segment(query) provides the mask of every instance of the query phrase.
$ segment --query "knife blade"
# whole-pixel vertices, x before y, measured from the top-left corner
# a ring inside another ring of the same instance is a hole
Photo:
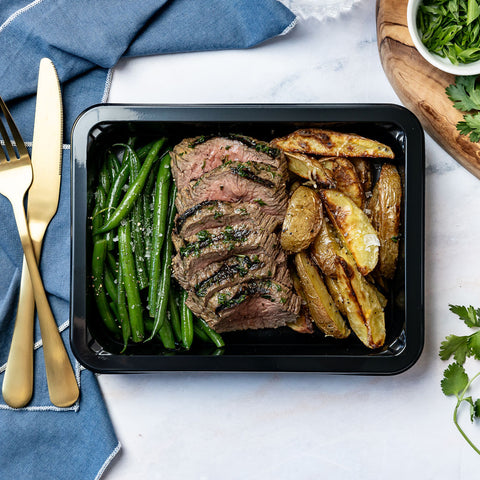
[[[32,152],[33,181],[28,193],[27,212],[28,224],[37,262],[39,262],[43,240],[46,230],[58,207],[61,179],[63,126],[63,113],[60,84],[54,65],[50,59],[45,58],[40,61],[38,80]],[[27,265],[24,257],[18,307],[13,337],[6,368],[2,391],[5,400],[10,406],[19,407],[26,405],[30,401],[33,390],[33,333],[35,305],[33,291]],[[44,326],[41,322],[41,327],[46,367],[49,360],[44,337],[48,336],[48,342],[58,344],[61,340],[56,325]],[[74,370],[65,373],[71,384]]]

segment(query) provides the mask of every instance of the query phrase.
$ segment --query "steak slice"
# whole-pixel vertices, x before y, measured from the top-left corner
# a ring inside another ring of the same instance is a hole
[[[183,235],[172,234],[172,239],[177,251],[183,252],[191,250],[199,251],[202,247],[207,245],[216,241],[226,241],[233,240],[238,236],[237,231],[241,231],[247,229],[254,231],[272,233],[278,225],[276,218],[266,215],[261,216],[251,217],[242,216],[240,222],[234,223],[229,223],[217,227],[201,230],[196,233],[189,236]]]
[[[258,223],[261,223],[266,214],[262,206],[257,203],[239,202],[234,203],[215,200],[206,200],[195,205],[176,217],[175,222],[175,233],[186,238],[197,233],[202,230],[207,230],[218,227],[236,224],[244,220],[245,218],[252,219]],[[271,217],[275,219],[277,225],[282,224],[284,217],[283,212],[278,211]]]
[[[185,139],[175,146],[171,153],[172,163],[172,173],[179,189],[183,188],[193,180],[196,180],[206,173],[227,161],[247,163],[261,162],[277,168],[282,161],[282,152],[278,149],[273,148],[267,143],[249,137],[236,135],[208,138],[204,136]]]
[[[199,302],[206,306],[211,297],[220,290],[251,279],[256,278],[275,279],[279,282],[288,285],[291,283],[290,275],[287,267],[285,255],[282,251],[278,251],[276,257],[262,253],[253,255],[243,255],[232,257],[223,262],[219,262],[211,264],[204,270],[198,271],[190,286],[193,287],[192,291],[198,298],[204,300]]]
[[[206,308],[198,304],[197,297],[189,293],[187,300],[187,306],[198,316],[202,317],[216,331],[220,333],[237,330],[267,328],[277,328],[295,320],[300,310],[301,300],[290,288],[274,280],[255,278],[221,290],[211,297]]]
[[[198,271],[204,270],[211,264],[215,262],[221,262],[232,256],[266,253],[274,256],[274,252],[278,249],[278,237],[267,230],[254,228],[240,224],[227,229],[226,235],[219,235],[215,237],[206,235],[196,242],[190,243],[179,250],[172,260],[173,270],[173,274],[180,284],[185,286],[186,290],[192,283],[192,279]]]
[[[236,162],[223,164],[207,173],[196,181],[189,184],[178,191],[176,199],[176,206],[180,215],[190,208],[199,203],[209,200],[215,200],[231,202],[255,202],[262,206],[265,212],[272,215],[284,214],[286,210],[287,198],[285,185],[286,177],[286,168],[274,172],[265,168],[265,164],[258,164],[250,166]]]

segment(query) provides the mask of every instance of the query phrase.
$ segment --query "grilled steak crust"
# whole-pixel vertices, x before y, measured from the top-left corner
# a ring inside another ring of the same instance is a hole
[[[282,168],[275,171],[268,165],[259,163],[248,165],[237,162],[228,162],[219,166],[205,174],[197,180],[190,183],[178,191],[176,199],[177,211],[181,214],[198,203],[208,200],[217,200],[229,202],[252,202],[260,204],[268,214],[274,214],[279,211],[286,212],[287,196],[285,185],[286,181],[286,168]]]
[[[231,225],[242,222],[247,218],[260,224],[268,214],[264,212],[263,206],[258,203],[240,202],[233,203],[229,202],[214,200],[206,200],[195,205],[176,217],[175,224],[175,233],[179,236],[188,237],[201,231],[223,226]],[[280,210],[268,216],[275,220],[277,227],[283,223],[284,213]]]
[[[207,138],[203,136],[185,139],[175,146],[171,153],[172,163],[172,172],[175,178],[178,178],[177,188],[181,189],[193,180],[196,180],[211,170],[219,166],[226,161],[249,163],[261,162],[277,168],[281,163],[281,151],[271,147],[265,142],[261,142],[249,137],[237,135],[233,135],[226,137],[219,137]]]
[[[301,300],[290,288],[274,280],[254,278],[223,289],[211,296],[206,310],[194,295],[189,294],[187,304],[192,311],[198,315],[202,314],[204,319],[218,332],[223,332],[248,329],[269,328],[283,326],[288,322],[295,320],[300,308]]]
[[[185,289],[193,289],[192,281],[198,271],[204,270],[211,264],[215,262],[223,262],[227,259],[233,256],[244,255],[258,255],[263,252],[271,255],[275,254],[278,241],[277,235],[273,235],[267,230],[257,230],[241,225],[233,226],[227,241],[224,237],[212,238],[191,243],[178,252],[172,261],[174,276]]]
[[[175,230],[172,236],[176,252],[172,262],[173,276],[188,293],[187,304],[196,315],[203,318],[218,332],[248,329],[275,328],[295,320],[300,310],[301,300],[294,292],[285,254],[281,248],[277,232],[284,219],[288,200],[286,188],[287,164],[283,153],[264,142],[246,136],[232,135],[212,138],[199,137],[186,139],[173,148],[172,156],[172,172],[177,186]]]

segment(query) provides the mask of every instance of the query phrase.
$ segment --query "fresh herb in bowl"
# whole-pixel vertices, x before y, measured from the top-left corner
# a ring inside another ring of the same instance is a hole
[[[480,319],[480,309],[476,309],[471,306],[467,307],[455,305],[450,305],[450,310],[460,318],[468,327],[476,329],[473,333],[464,336],[450,335],[445,338],[441,345],[439,355],[442,360],[448,360],[453,356],[454,362],[450,364],[444,373],[444,376],[441,382],[441,387],[444,394],[448,396],[455,395],[458,400],[454,409],[453,420],[456,427],[460,433],[470,446],[480,455],[480,450],[465,433],[458,423],[458,411],[460,406],[465,402],[470,406],[470,418],[472,422],[476,419],[480,418],[480,398],[475,400],[469,393],[470,387],[476,378],[480,377],[480,371],[470,378],[464,367],[465,361],[469,357],[480,361]]]
[[[470,141],[475,142],[480,142],[480,84],[477,83],[478,76],[460,76],[455,78],[455,83],[450,85],[446,89],[446,94],[453,103],[455,108],[465,113],[463,117],[463,121],[458,122],[457,127],[461,134],[469,136]]]
[[[429,51],[451,61],[454,65],[471,63],[480,60],[480,22],[476,21],[480,14],[480,5],[478,0],[424,0],[420,4],[417,11],[416,22],[420,37],[422,42]]]

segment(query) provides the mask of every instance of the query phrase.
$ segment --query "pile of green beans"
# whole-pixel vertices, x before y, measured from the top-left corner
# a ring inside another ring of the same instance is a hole
[[[135,149],[135,138],[130,138],[127,143],[118,143],[111,145],[102,161],[94,194],[91,222],[92,241],[93,245],[91,266],[92,288],[98,312],[107,330],[117,339],[123,342],[122,353],[132,344],[154,341],[159,342],[169,351],[188,351],[195,340],[211,343],[219,349],[224,348],[224,340],[205,321],[194,316],[185,303],[187,293],[176,284],[171,273],[171,261],[175,252],[171,236],[174,228],[176,187],[171,175],[169,151],[165,137]]]

